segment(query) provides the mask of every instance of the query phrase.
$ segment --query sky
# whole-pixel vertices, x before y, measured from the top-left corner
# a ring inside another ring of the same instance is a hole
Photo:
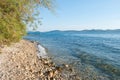
[[[120,29],[120,0],[56,0],[55,4],[56,6],[55,11],[56,12],[52,13],[46,9],[41,9],[40,17],[42,18],[42,25],[37,25],[39,26],[37,30],[43,32],[43,31],[60,30],[80,30],[101,29]]]

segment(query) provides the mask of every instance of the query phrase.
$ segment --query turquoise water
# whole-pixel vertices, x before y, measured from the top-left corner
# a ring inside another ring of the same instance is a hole
[[[71,65],[82,78],[84,80],[120,80],[120,34],[96,34],[86,34],[78,33],[56,32],[48,32],[44,33],[36,32],[29,32],[28,36],[24,37],[27,39],[40,42],[43,46],[47,48],[48,54],[48,55],[52,57],[54,62],[55,62],[58,64],[67,64]]]

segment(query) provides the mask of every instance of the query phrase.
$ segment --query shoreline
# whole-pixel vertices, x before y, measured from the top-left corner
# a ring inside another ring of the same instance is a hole
[[[75,73],[73,69],[68,66],[70,65],[64,64],[60,65],[62,66],[58,66],[50,59],[49,55],[47,58],[46,55],[48,54],[44,54],[44,55],[41,53],[45,53],[45,48],[44,48],[37,42],[26,40],[21,40],[20,42],[12,44],[12,45],[8,47],[6,46],[3,48],[1,48],[0,61],[0,79],[5,80],[80,80],[79,76]],[[41,57],[38,57],[39,56]]]

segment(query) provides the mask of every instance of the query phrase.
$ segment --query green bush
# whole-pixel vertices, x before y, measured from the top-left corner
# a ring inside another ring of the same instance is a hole
[[[25,35],[26,31],[26,25],[29,24],[29,25],[33,23],[34,21],[35,20],[40,21],[37,19],[35,19],[37,15],[40,11],[39,12],[40,7],[44,7],[50,9],[51,11],[53,7],[52,5],[52,1],[50,0],[0,0],[0,45],[3,44],[10,44],[10,43],[19,41],[22,37],[23,36]],[[34,10],[37,9],[39,10]],[[34,27],[33,25],[32,27]]]

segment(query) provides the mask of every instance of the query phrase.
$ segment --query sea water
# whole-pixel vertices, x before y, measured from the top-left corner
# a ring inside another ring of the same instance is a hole
[[[120,80],[120,34],[109,34],[111,33],[105,34],[100,33],[98,34],[96,33],[92,34],[85,34],[74,32],[75,33],[59,32],[43,32],[45,33],[37,32],[29,32],[27,36],[25,36],[25,39],[27,39],[39,42],[40,43],[46,48],[47,48],[48,54],[53,60],[56,64],[68,64],[73,67],[78,75],[84,80]]]

